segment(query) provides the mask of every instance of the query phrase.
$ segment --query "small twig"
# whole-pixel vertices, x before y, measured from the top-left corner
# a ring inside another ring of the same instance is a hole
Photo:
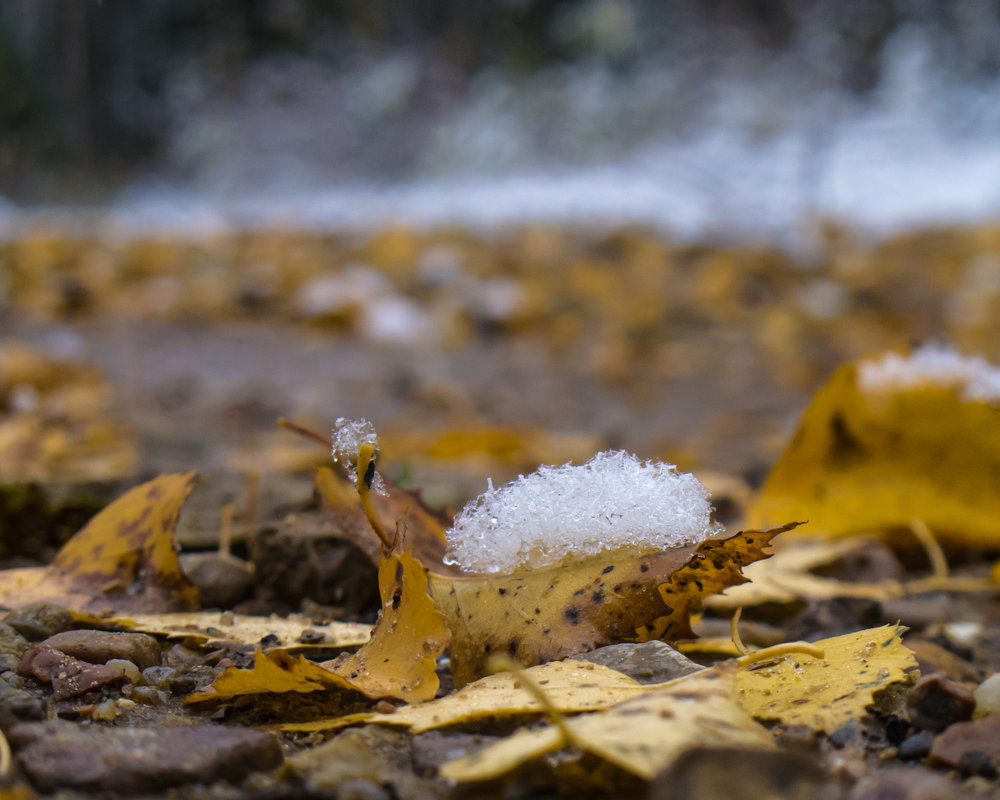
[[[252,470],[247,473],[246,480],[246,494],[243,515],[243,533],[248,555],[253,560],[255,546],[255,534],[260,478],[259,472]]]
[[[277,421],[278,426],[299,434],[307,438],[325,446],[328,450],[332,450],[333,444],[330,439],[317,432],[289,420],[283,417],[279,417]]]
[[[793,654],[805,654],[821,660],[824,656],[824,651],[814,645],[800,641],[780,644],[747,654],[737,659],[737,663],[742,667],[763,661],[774,659]]]
[[[741,656],[748,654],[749,650],[744,643],[741,637],[739,629],[739,622],[742,615],[743,607],[738,607],[734,612],[730,621],[730,634],[734,647]]]
[[[536,682],[522,667],[507,656],[493,656],[486,666],[491,673],[504,672],[509,672],[515,675],[518,681],[543,707],[546,715],[553,726],[559,731],[562,738],[561,747],[581,747],[578,739],[568,725],[565,717],[552,701],[541,685]]]
[[[930,563],[933,576],[937,578],[947,578],[949,574],[949,568],[945,554],[930,528],[922,519],[915,517],[908,522],[910,529],[925,551]]]
[[[394,537],[390,537],[381,524],[378,519],[370,497],[371,482],[374,475],[374,458],[375,448],[373,444],[361,444],[358,452],[357,475],[356,485],[361,504],[368,522],[381,541],[385,552],[391,552],[395,544]]]

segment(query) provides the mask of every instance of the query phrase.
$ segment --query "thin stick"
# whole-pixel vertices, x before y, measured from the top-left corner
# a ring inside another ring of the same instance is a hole
[[[231,551],[232,531],[232,524],[235,514],[235,507],[232,503],[223,507],[220,525],[218,553],[225,555],[229,555]]]
[[[328,450],[332,450],[333,445],[332,440],[315,431],[293,422],[283,417],[279,417],[277,421],[278,426],[299,434],[307,438],[325,446]]]
[[[739,622],[744,608],[738,607],[733,614],[730,621],[730,634],[734,647],[741,656],[746,655],[749,651],[741,637],[739,629]]]
[[[254,554],[255,546],[255,534],[260,478],[260,473],[254,470],[247,472],[246,481],[246,494],[243,515],[243,533],[248,555],[252,559]]]
[[[943,550],[929,527],[922,519],[915,517],[909,521],[909,527],[925,551],[930,562],[933,576],[939,578],[947,578],[949,574],[949,567]]]
[[[737,659],[738,664],[742,667],[755,663],[797,653],[805,654],[821,660],[824,656],[824,651],[814,645],[804,642],[791,642],[780,644],[747,654]]]
[[[386,552],[391,552],[394,546],[395,541],[384,529],[378,519],[370,497],[370,486],[374,469],[374,445],[365,443],[360,445],[358,454],[356,486],[364,513],[370,525],[382,542],[383,548]]]

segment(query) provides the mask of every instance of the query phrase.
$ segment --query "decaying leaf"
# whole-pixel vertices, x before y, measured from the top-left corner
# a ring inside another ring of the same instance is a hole
[[[335,662],[334,667],[339,674],[346,677],[364,693],[373,697],[391,696],[410,702],[419,702],[433,698],[440,684],[435,670],[437,659],[448,645],[451,637],[446,621],[427,592],[428,583],[426,570],[410,553],[386,556],[379,567],[379,586],[383,606],[370,641],[358,651],[344,660]]]
[[[740,668],[735,679],[739,702],[755,719],[778,720],[787,725],[803,725],[818,731],[831,732],[853,720],[864,716],[866,707],[872,705],[874,694],[893,683],[910,680],[918,665],[914,654],[902,644],[902,628],[893,624],[814,642],[814,646],[824,651],[821,659],[800,653],[793,653]]]
[[[418,561],[407,553],[386,555],[380,567],[379,578],[383,607],[370,640],[357,652],[350,656],[316,664],[301,657],[297,660],[284,650],[274,650],[267,654],[258,651],[252,669],[229,668],[205,690],[188,696],[188,702],[230,698],[242,695],[289,691],[306,692],[333,688],[352,689],[373,698],[394,697],[410,702],[420,702],[434,697],[440,683],[435,671],[437,658],[448,645],[449,635],[447,626],[428,595],[426,573]],[[279,682],[272,678],[279,672],[283,676]]]
[[[458,574],[454,567],[444,563],[446,520],[423,505],[417,496],[400,488],[387,479],[383,478],[388,495],[373,493],[370,498],[384,530],[401,532],[401,541],[397,543],[401,550],[410,551],[426,568],[442,574]],[[325,516],[331,520],[340,536],[358,546],[377,566],[381,561],[382,544],[372,530],[358,501],[357,490],[353,481],[328,467],[321,467],[315,471],[314,483]]]
[[[480,719],[544,713],[546,709],[536,696],[526,688],[520,674],[505,672],[480,679],[447,696],[422,704],[404,707],[391,714],[375,714],[368,718],[367,722],[404,726],[415,733]],[[565,713],[599,710],[647,692],[653,688],[615,670],[588,662],[567,659],[524,669],[524,675],[541,687],[553,707]]]
[[[505,654],[524,666],[560,659],[607,644],[656,638],[673,639],[691,637],[689,614],[700,609],[704,598],[744,580],[740,571],[744,565],[766,556],[765,549],[774,536],[796,525],[792,524],[766,531],[747,531],[685,547],[644,554],[627,551],[601,554],[572,562],[501,577],[479,576],[455,578],[430,574],[430,590],[438,607],[448,619],[452,634],[451,657],[455,684],[461,686],[485,674],[487,661],[494,654]]]
[[[11,608],[38,601],[48,601],[81,611],[150,612],[192,610],[199,607],[199,594],[180,569],[174,534],[181,506],[195,484],[196,473],[164,475],[130,490],[98,514],[67,542],[49,566],[0,571],[0,603]]]
[[[735,699],[733,679],[736,665],[730,664],[697,673],[602,711],[584,715],[565,721],[573,740],[569,743],[557,726],[521,731],[476,753],[445,763],[440,770],[441,777],[458,781],[482,781],[500,777],[526,762],[569,745],[585,750],[643,779],[650,780],[686,750],[698,745],[754,747],[768,749],[775,747],[770,734],[738,705]]]
[[[887,580],[871,583],[844,581],[812,574],[811,570],[827,565],[866,546],[872,540],[866,537],[854,537],[842,540],[815,538],[784,539],[778,543],[771,558],[753,563],[743,570],[748,582],[726,589],[723,593],[707,598],[705,604],[709,609],[731,611],[739,608],[768,603],[789,603],[805,600],[820,600],[838,597],[850,597],[883,600],[904,595],[904,587],[899,581]]]
[[[187,695],[186,703],[194,703],[211,700],[226,700],[245,695],[292,692],[306,693],[315,691],[336,689],[343,690],[357,690],[351,683],[325,667],[310,661],[300,654],[297,658],[281,649],[265,653],[259,649],[255,654],[254,665],[251,669],[228,668],[206,689]]]
[[[944,374],[944,378],[864,384],[862,373],[876,361],[843,365],[811,401],[794,436],[748,511],[751,524],[764,525],[786,519],[809,519],[809,532],[836,536],[906,527],[915,518],[925,522],[945,544],[994,547],[1000,542],[1000,495],[996,491],[996,476],[1000,470],[1000,405],[969,391],[969,382]],[[958,367],[968,361],[952,356]]]
[[[292,652],[321,648],[361,646],[370,639],[372,626],[360,623],[331,622],[316,622],[302,615],[257,617],[210,611],[204,612],[154,614],[131,614],[127,617],[106,620],[107,624],[119,625],[133,631],[194,642],[199,645],[212,647],[224,644],[261,645],[263,651],[279,648]]]

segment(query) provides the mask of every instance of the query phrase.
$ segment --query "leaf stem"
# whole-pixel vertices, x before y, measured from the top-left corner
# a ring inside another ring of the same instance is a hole
[[[379,538],[386,552],[391,552],[396,543],[395,538],[388,535],[378,519],[370,497],[371,482],[374,474],[374,457],[375,449],[374,445],[365,443],[360,445],[358,454],[356,488],[367,520],[374,531]]]

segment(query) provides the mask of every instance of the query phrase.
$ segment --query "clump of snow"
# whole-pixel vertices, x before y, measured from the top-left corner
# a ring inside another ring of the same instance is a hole
[[[466,571],[485,573],[510,573],[522,567],[537,567],[556,564],[569,555],[580,557],[621,548],[668,548],[700,541],[719,531],[711,522],[707,488],[691,474],[678,472],[674,465],[651,461],[641,462],[633,455],[618,450],[599,453],[584,465],[545,466],[496,490],[490,481],[487,491],[466,505],[447,532],[449,563],[458,564]]]
[[[929,384],[954,387],[961,390],[962,397],[967,400],[994,402],[1000,401],[1000,368],[994,367],[981,357],[963,356],[951,347],[930,344],[920,347],[907,356],[890,353],[879,359],[863,362],[859,369],[859,384],[864,391],[869,392],[910,390]]]
[[[354,420],[340,416],[335,422],[333,433],[332,457],[335,462],[342,464],[352,481],[357,481],[357,465],[358,453],[361,446],[367,444],[377,449],[377,435],[373,424],[365,419]],[[383,479],[378,472],[374,472],[371,484],[371,489],[381,494],[387,494]]]

